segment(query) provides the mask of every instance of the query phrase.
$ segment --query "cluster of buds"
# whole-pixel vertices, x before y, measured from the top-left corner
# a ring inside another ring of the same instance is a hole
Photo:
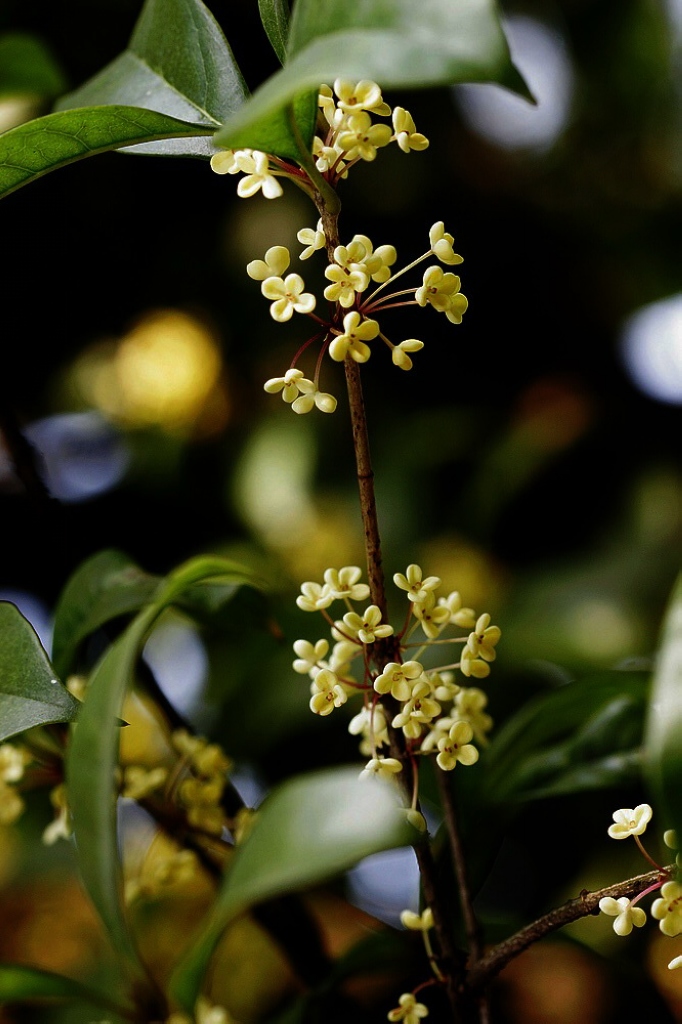
[[[642,927],[646,922],[646,914],[643,908],[637,905],[643,898],[653,892],[660,892],[659,897],[654,900],[651,906],[651,916],[659,922],[659,927],[664,936],[675,937],[682,934],[682,884],[670,877],[670,871],[656,862],[645,849],[640,838],[654,814],[649,804],[641,804],[636,807],[618,809],[613,815],[614,822],[608,829],[609,837],[620,841],[632,837],[645,857],[660,873],[660,878],[630,900],[625,896],[619,898],[605,897],[600,900],[599,907],[603,913],[614,918],[613,929],[620,936],[629,935],[634,928]],[[677,850],[678,844],[674,830],[667,830],[664,834],[664,843],[670,850]],[[677,956],[669,964],[670,970],[682,967],[682,956]],[[682,866],[680,855],[676,853],[676,867]]]
[[[177,789],[180,801],[185,808],[189,825],[208,834],[220,836],[225,825],[225,814],[221,803],[229,772],[232,766],[231,762],[219,745],[210,743],[203,737],[195,736],[181,729],[172,733],[171,740],[175,749],[182,757],[180,769],[185,775],[179,783]]]
[[[459,764],[471,765],[479,759],[478,745],[485,744],[492,721],[486,711],[487,697],[481,689],[455,683],[455,671],[468,678],[482,679],[489,674],[501,632],[486,613],[477,616],[471,608],[463,607],[459,592],[439,596],[440,578],[433,576],[424,577],[416,563],[394,576],[394,583],[407,599],[406,619],[399,633],[383,619],[379,608],[371,603],[359,612],[353,602],[366,602],[370,588],[360,581],[361,570],[356,566],[325,570],[323,583],[305,582],[296,603],[304,611],[321,613],[331,628],[332,648],[325,638],[313,643],[303,639],[294,642],[294,670],[311,678],[310,709],[323,717],[345,704],[350,696],[363,695],[364,707],[349,723],[349,732],[360,737],[360,752],[370,758],[362,774],[392,777],[401,771],[401,761],[385,755],[383,748],[389,747],[389,726],[402,732],[410,756],[435,754],[439,767],[449,772]],[[422,659],[427,652],[456,644],[461,649],[456,661],[428,668]],[[394,659],[375,669],[373,662],[373,644],[390,637]],[[347,608],[341,619],[334,620],[327,609],[338,600]],[[467,631],[462,636],[448,636],[451,626]]]
[[[326,352],[334,362],[342,362],[348,357],[361,364],[371,358],[370,342],[380,339],[390,350],[393,364],[404,370],[412,369],[412,355],[423,348],[423,341],[411,337],[396,343],[387,338],[376,317],[387,310],[413,305],[433,308],[453,323],[460,323],[469,303],[461,291],[461,278],[434,263],[425,270],[420,286],[385,293],[385,287],[432,255],[445,266],[460,264],[463,258],[453,250],[454,238],[439,221],[429,231],[429,250],[398,271],[393,270],[398,255],[393,244],[375,246],[367,236],[356,234],[347,245],[337,244],[337,239],[326,236],[321,218],[315,228],[302,228],[296,236],[304,247],[299,258],[304,261],[322,249],[329,259],[323,274],[329,283],[322,292],[328,304],[327,317],[318,316],[316,295],[306,290],[300,273],[286,273],[292,260],[288,248],[277,245],[268,249],[263,259],[256,259],[247,264],[247,274],[261,284],[261,292],[270,303],[270,314],[278,323],[290,320],[294,313],[305,314],[317,324],[314,333],[300,348],[284,375],[269,379],[264,386],[268,393],[279,393],[297,414],[315,409],[331,414],[336,407],[336,397],[319,389],[321,363]],[[379,149],[394,141],[404,152],[424,150],[429,141],[417,131],[410,113],[402,107],[389,108],[377,84],[366,80],[358,83],[336,80],[333,90],[322,85],[319,98],[323,131],[312,143],[317,170],[333,188],[358,161],[374,160]],[[238,185],[239,196],[250,196],[259,191],[271,199],[283,193],[278,177],[287,177],[310,193],[314,189],[305,169],[258,151],[226,150],[213,155],[211,166],[218,174],[244,174]],[[314,343],[320,346],[312,380],[295,364]],[[392,118],[392,125],[371,122],[372,115]]]

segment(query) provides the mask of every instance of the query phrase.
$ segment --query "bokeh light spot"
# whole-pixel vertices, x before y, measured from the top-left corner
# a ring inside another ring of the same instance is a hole
[[[682,292],[668,298],[642,307],[629,317],[624,325],[621,340],[621,355],[626,368],[635,385],[647,395],[659,401],[674,404],[682,404]]]

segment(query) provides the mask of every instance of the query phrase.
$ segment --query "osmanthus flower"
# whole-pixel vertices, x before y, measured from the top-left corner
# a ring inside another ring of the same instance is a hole
[[[358,311],[352,311],[344,316],[343,325],[344,333],[336,336],[329,346],[329,354],[334,361],[342,362],[348,355],[358,363],[366,362],[372,353],[366,342],[372,340],[379,335],[379,326],[377,321],[368,318],[364,319]]]
[[[238,157],[243,157],[250,156],[252,150],[246,149],[236,151],[227,149],[229,150],[221,150],[212,156],[210,162],[211,169],[216,173],[220,175],[229,174],[237,174],[241,170]]]
[[[320,639],[314,645],[308,641],[301,639],[294,642],[293,649],[297,656],[293,663],[293,667],[294,671],[300,674],[309,674],[325,657],[329,649],[329,642],[325,639]]]
[[[376,639],[384,638],[393,634],[393,628],[390,624],[382,623],[381,611],[377,605],[370,605],[365,610],[362,616],[355,612],[348,612],[343,617],[343,624],[353,631],[359,640],[364,644],[374,643]]]
[[[376,158],[378,149],[387,145],[391,142],[393,135],[389,125],[372,123],[370,115],[365,111],[360,111],[348,115],[343,128],[339,133],[336,141],[339,148],[344,154],[344,158],[349,161],[359,158],[365,161],[372,161]]]
[[[422,151],[429,147],[429,141],[422,133],[417,133],[414,121],[410,113],[404,108],[398,106],[393,109],[392,120],[395,140],[402,151],[406,153],[413,151]]]
[[[290,252],[285,246],[272,246],[266,252],[263,260],[255,260],[248,263],[246,268],[248,276],[257,281],[263,281],[270,277],[281,277],[290,264]]]
[[[392,723],[393,728],[401,728],[406,738],[416,740],[422,735],[424,725],[429,725],[433,719],[441,713],[441,705],[433,698],[431,685],[426,678],[417,682],[412,691],[411,697],[403,703],[402,710],[393,718]]]
[[[397,774],[401,772],[402,768],[400,761],[394,758],[375,757],[370,759],[365,767],[360,774],[360,778],[378,777],[390,780]]]
[[[420,915],[408,909],[402,911],[400,915],[400,921],[406,929],[425,932],[431,929],[434,925],[433,913],[430,907],[427,907]]]
[[[453,591],[446,597],[439,597],[438,604],[448,608],[450,614],[450,618],[449,622],[462,628],[473,629],[476,623],[476,618],[474,609],[462,606],[462,599],[458,591]]]
[[[429,232],[430,251],[443,263],[447,265],[455,265],[464,261],[460,254],[455,253],[453,248],[454,238],[451,234],[445,232],[444,222],[440,221],[435,223],[431,228]]]
[[[238,195],[243,198],[248,198],[260,191],[268,199],[276,198],[284,194],[281,184],[271,172],[269,164],[269,158],[267,154],[259,151],[253,151],[249,153],[239,152],[235,154],[238,167],[245,175],[238,183],[237,188]]]
[[[369,595],[369,585],[358,582],[363,571],[357,566],[346,566],[338,570],[329,567],[324,573],[324,579],[335,599],[342,599],[347,598],[354,601],[364,601]]]
[[[322,226],[322,221],[320,218],[315,229],[304,228],[298,231],[297,236],[298,241],[306,247],[299,255],[299,260],[305,260],[312,256],[315,251],[324,248],[326,241],[325,235]]]
[[[493,718],[484,710],[488,702],[488,697],[483,691],[475,687],[461,687],[455,696],[453,712],[460,720],[468,722],[472,728],[474,737],[477,742],[483,745],[487,743],[486,735],[493,726]]]
[[[461,280],[458,276],[452,273],[443,271],[442,268],[434,265],[427,268],[424,273],[422,285],[415,292],[415,301],[424,308],[428,303],[439,312],[450,312],[454,299],[460,294]]]
[[[42,841],[45,845],[53,845],[59,838],[67,838],[72,834],[72,829],[67,799],[66,786],[60,782],[50,793],[50,802],[57,813],[55,819],[43,830]]]
[[[490,625],[491,616],[485,612],[477,619],[474,629],[470,634],[467,640],[467,646],[473,656],[489,662],[494,661],[496,657],[495,647],[501,636],[501,631],[499,627]]]
[[[379,115],[388,115],[392,109],[383,100],[381,89],[377,83],[366,79],[356,83],[349,80],[337,78],[334,82],[334,92],[337,96],[339,109],[347,113],[351,113],[361,110],[367,110]]]
[[[353,735],[362,737],[359,749],[364,756],[370,756],[376,748],[389,745],[388,726],[384,710],[381,704],[377,703],[376,705],[363,707],[361,711],[352,718],[348,726],[348,732]]]
[[[28,752],[23,748],[10,743],[4,743],[0,745],[0,782],[5,783],[13,783],[19,781],[23,777],[25,766],[29,758]]]
[[[413,563],[408,566],[405,574],[399,573],[394,574],[393,579],[394,584],[399,588],[406,591],[408,600],[418,603],[424,603],[433,591],[440,586],[441,580],[438,576],[430,576],[424,579],[421,567]]]
[[[458,762],[467,765],[473,765],[479,759],[479,751],[470,742],[473,737],[473,730],[469,722],[456,721],[450,729],[448,735],[438,740],[439,753],[436,759],[440,768],[445,771],[453,770]]]
[[[615,917],[613,928],[616,934],[620,936],[628,936],[632,931],[633,927],[642,927],[646,922],[646,915],[644,909],[632,905],[630,900],[625,896],[618,899],[611,897],[604,897],[599,902],[599,909],[607,915]]]
[[[300,275],[294,273],[288,275],[285,279],[275,276],[267,278],[262,282],[261,289],[263,295],[272,302],[270,308],[270,314],[277,322],[284,322],[290,320],[294,311],[307,314],[314,310],[316,303],[315,295],[303,291],[305,284]]]
[[[293,411],[298,414],[306,414],[315,408],[324,413],[331,414],[336,410],[337,400],[333,395],[319,391],[317,386],[313,381],[303,378],[298,381],[297,385],[300,395],[293,401],[292,406]]]
[[[420,601],[413,601],[413,611],[420,624],[425,635],[430,639],[435,639],[449,622],[449,613],[448,609],[436,603],[434,592],[427,592],[426,597]]]
[[[294,402],[301,392],[300,385],[304,380],[308,383],[313,383],[306,380],[302,370],[295,368],[289,368],[283,377],[272,378],[266,381],[263,387],[265,391],[271,394],[275,394],[281,392],[283,400],[290,404]]]
[[[373,685],[376,692],[383,695],[389,693],[397,700],[403,702],[410,699],[415,685],[424,675],[424,668],[419,661],[414,660],[403,663],[389,662],[375,680]]]
[[[388,1020],[392,1022],[403,1022],[403,1024],[418,1024],[419,1020],[424,1019],[429,1013],[428,1008],[422,1003],[417,1001],[416,997],[411,993],[403,993],[399,999],[399,1006],[391,1010],[387,1015]]]
[[[408,353],[413,353],[422,349],[425,345],[422,341],[415,339],[407,339],[397,345],[392,346],[392,360],[393,364],[406,371],[412,370],[413,362]]]
[[[485,678],[490,674],[490,666],[488,662],[472,654],[468,646],[465,646],[462,652],[460,663],[460,670],[465,677],[472,677],[480,679]]]
[[[312,696],[309,703],[310,709],[315,713],[325,717],[334,710],[347,702],[347,695],[346,691],[335,673],[328,669],[322,669],[315,677],[311,686]]]
[[[349,259],[347,247],[339,246],[334,251],[334,262],[325,269],[325,277],[333,283],[325,287],[323,294],[330,302],[338,302],[344,309],[352,306],[356,300],[356,295],[364,291],[368,286],[370,280],[369,275],[362,265]]]
[[[661,932],[667,936],[674,937],[682,933],[682,885],[678,882],[672,880],[663,884],[660,891],[660,897],[654,901],[651,907],[651,916],[658,920]]]
[[[647,804],[641,804],[634,808],[623,808],[615,811],[612,816],[615,823],[608,828],[608,833],[611,838],[619,840],[634,836],[638,836],[643,834],[653,814],[651,806]]]
[[[123,776],[122,797],[136,800],[140,800],[150,795],[164,785],[168,776],[168,770],[160,765],[154,768],[147,768],[141,765],[127,765],[124,770]]]
[[[308,581],[301,584],[301,593],[296,600],[297,606],[304,611],[318,611],[327,608],[333,602],[334,598],[326,584],[322,585],[315,582]]]
[[[379,246],[375,250],[371,241],[368,236],[357,234],[353,237],[348,250],[357,261],[366,271],[375,283],[384,283],[391,278],[391,268],[397,259],[397,252],[394,246],[386,244]]]

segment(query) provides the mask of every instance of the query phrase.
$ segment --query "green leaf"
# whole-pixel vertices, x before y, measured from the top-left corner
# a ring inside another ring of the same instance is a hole
[[[35,36],[20,32],[9,32],[0,36],[0,95],[34,95],[40,97],[50,97],[58,95],[66,87],[63,74],[47,47]]]
[[[0,135],[0,198],[51,171],[96,154],[118,149],[133,143],[169,138],[206,136],[207,130],[205,126],[186,123],[153,111],[127,106],[91,107],[59,112],[25,123]]]
[[[672,593],[665,617],[655,671],[645,733],[645,748],[648,776],[660,813],[666,828],[676,828],[678,836],[682,835],[682,574],[678,579]]]
[[[547,795],[551,792],[566,792],[597,787],[617,780],[619,773],[629,780],[640,764],[641,723],[649,678],[646,672],[613,671],[601,673],[566,685],[533,699],[504,725],[482,757],[483,774],[481,795],[487,802],[499,804],[508,799],[529,799]]]
[[[216,144],[230,148],[248,146],[296,159],[296,138],[291,128],[286,129],[286,107],[299,96],[339,77],[353,80],[372,79],[386,89],[433,87],[466,82],[499,82],[524,92],[524,83],[512,65],[495,0],[423,0],[416,11],[414,0],[359,0],[353,4],[342,0],[297,0],[292,16],[285,67],[270,78],[227,122],[215,137]],[[306,146],[310,144],[314,124],[296,118]]]
[[[64,679],[74,668],[75,656],[84,639],[105,623],[119,616],[136,612],[151,599],[161,579],[145,573],[122,552],[115,550],[105,550],[94,555],[80,566],[72,576],[61,594],[55,613],[52,650],[52,660],[59,675]]]
[[[88,106],[118,104],[148,108],[182,120],[206,125],[210,130],[203,135],[207,136],[244,103],[248,91],[223,33],[211,13],[200,0],[147,0],[133,32],[128,48],[94,77],[59,102],[60,109]],[[135,151],[146,154],[209,157],[215,150],[209,138],[199,139],[175,139],[136,146]]]
[[[243,845],[237,848],[228,873],[198,936],[171,978],[171,990],[180,1005],[189,1010],[193,1007],[212,953],[227,924],[255,903],[322,882],[350,868],[366,855],[414,842],[416,834],[397,805],[394,789],[385,783],[358,779],[358,768],[338,768],[288,780],[272,792],[259,810],[252,832]]]
[[[0,741],[36,726],[75,720],[81,706],[56,677],[53,669],[34,629],[13,604],[0,601]]]
[[[287,0],[258,0],[261,20],[269,40],[281,64],[285,64],[289,17],[289,9]]]
[[[228,560],[207,556],[193,559],[170,574],[158,585],[152,601],[136,617],[100,660],[91,677],[85,702],[82,706],[77,729],[73,732],[66,759],[67,786],[83,882],[107,930],[113,945],[135,980],[144,984],[144,973],[127,922],[123,904],[121,870],[118,849],[115,778],[118,755],[120,720],[125,696],[132,683],[136,664],[148,636],[161,613],[195,585],[213,580],[220,586],[237,583],[255,583],[255,578],[249,571]]]
[[[63,999],[89,1003],[107,1008],[119,1014],[128,1016],[129,1010],[124,1006],[117,1006],[106,995],[63,976],[47,971],[22,965],[0,964],[0,1003],[27,1001],[38,999]]]

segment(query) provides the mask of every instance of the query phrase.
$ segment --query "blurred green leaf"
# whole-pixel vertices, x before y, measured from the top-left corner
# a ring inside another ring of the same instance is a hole
[[[21,965],[9,964],[0,964],[0,1003],[26,1001],[45,998],[75,1000],[108,1008],[119,1014],[127,1015],[127,1008],[116,1006],[106,995],[63,976],[47,971]]]
[[[261,20],[269,40],[277,56],[283,65],[285,61],[289,19],[289,8],[287,0],[258,0]]]
[[[9,32],[0,36],[0,95],[34,95],[40,97],[53,97],[63,91],[66,85],[62,71],[43,42],[35,36],[21,32]]]
[[[673,590],[665,617],[655,670],[645,733],[645,747],[648,776],[662,816],[667,828],[676,828],[678,836],[682,834],[682,577],[680,575]]]
[[[481,784],[481,795],[490,803],[501,803],[508,799],[533,799],[560,792],[564,793],[614,784],[638,774],[641,758],[639,751],[643,710],[645,706],[649,675],[642,672],[612,671],[585,678],[534,698],[506,723],[488,748],[482,761],[484,772]]]
[[[104,550],[94,555],[80,566],[72,576],[61,594],[56,608],[53,634],[52,659],[59,674],[64,678],[74,669],[74,660],[78,649],[84,639],[105,623],[121,615],[136,612],[151,599],[161,579],[144,572],[123,553],[116,550]]]
[[[378,82],[384,89],[415,88],[484,81],[499,82],[524,92],[525,86],[513,66],[494,0],[424,0],[417,15],[413,0],[366,0],[362,3],[347,3],[342,0],[297,0],[292,15],[285,67],[266,81],[216,135],[215,143],[229,148],[252,147],[296,160],[299,151],[295,134],[287,124],[286,109],[296,98],[340,77],[356,81],[367,78]],[[306,110],[296,112],[295,118],[304,144],[310,146],[315,121]]]
[[[178,1002],[188,1010],[193,1007],[212,953],[226,925],[253,904],[289,892],[313,885],[347,870],[365,856],[414,841],[416,836],[397,804],[395,791],[388,784],[358,779],[358,768],[338,768],[288,780],[272,792],[259,810],[252,832],[243,845],[237,848],[228,873],[196,940],[180,964],[171,980],[171,989]]]
[[[127,106],[110,106],[106,107],[89,107],[58,112],[23,124],[0,135],[0,197],[6,195],[51,171],[96,154],[118,149],[134,143],[169,138],[204,136],[208,133],[205,126],[186,123],[153,111]]]
[[[73,733],[66,760],[67,783],[82,876],[86,888],[107,930],[113,945],[135,979],[144,984],[144,974],[126,918],[122,896],[122,883],[116,822],[116,769],[118,758],[120,719],[124,698],[132,683],[136,663],[150,632],[161,613],[183,595],[187,589],[214,578],[220,586],[233,583],[254,583],[254,575],[229,560],[203,556],[185,563],[161,581],[150,604],[142,610],[100,660],[91,677],[85,702],[82,707],[78,727]]]
[[[209,130],[201,140],[176,139],[146,144],[134,150],[147,154],[209,157],[215,150],[207,136],[244,102],[248,91],[221,28],[201,0],[146,0],[127,49],[91,79],[59,102],[59,109],[110,104],[137,106],[164,113],[180,120],[206,125]]]
[[[31,625],[12,603],[0,602],[0,741],[36,726],[59,722],[69,722],[75,719],[81,706],[57,678],[37,635]]]

